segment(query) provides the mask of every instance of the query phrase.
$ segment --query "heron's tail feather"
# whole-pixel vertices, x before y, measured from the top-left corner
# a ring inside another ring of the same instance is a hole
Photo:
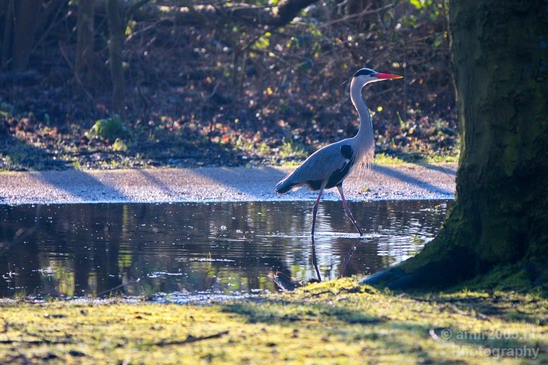
[[[296,187],[297,187],[298,184],[293,183],[290,179],[286,178],[285,178],[276,185],[276,192],[279,194],[283,194],[287,192]]]

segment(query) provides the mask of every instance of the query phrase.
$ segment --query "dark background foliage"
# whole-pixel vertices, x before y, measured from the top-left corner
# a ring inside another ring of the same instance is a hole
[[[314,2],[295,13],[290,22],[264,17],[274,11],[301,4],[254,1],[243,3],[199,3],[195,1],[92,1],[92,38],[80,38],[78,31],[84,2],[53,0],[46,1],[26,0],[39,6],[35,16],[35,30],[28,44],[28,62],[16,64],[7,42],[18,28],[10,25],[12,0],[3,0],[1,6],[0,28],[3,32],[2,63],[0,98],[2,117],[0,124],[2,167],[8,169],[171,165],[178,166],[215,165],[238,165],[250,163],[275,163],[302,159],[319,146],[350,136],[358,130],[357,118],[349,99],[347,81],[358,68],[365,67],[403,75],[405,80],[377,84],[367,88],[364,93],[373,116],[378,151],[407,159],[456,154],[456,120],[453,82],[451,74],[445,0],[355,0]],[[112,32],[107,11],[110,3],[117,3],[124,31],[121,52],[124,82],[122,111],[116,109],[112,91],[118,82],[112,73]],[[93,46],[88,66],[81,67],[78,58],[86,44]],[[249,15],[232,10],[237,6],[251,9]],[[182,16],[181,8],[190,9],[191,16]]]

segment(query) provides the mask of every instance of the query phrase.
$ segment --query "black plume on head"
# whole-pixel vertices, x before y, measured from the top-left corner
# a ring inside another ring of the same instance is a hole
[[[362,76],[366,76],[371,75],[377,73],[373,70],[368,68],[363,68],[359,70],[352,76],[355,77]]]

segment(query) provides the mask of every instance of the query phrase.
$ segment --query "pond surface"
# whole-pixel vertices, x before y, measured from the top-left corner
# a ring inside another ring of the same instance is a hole
[[[0,297],[100,297],[117,295],[153,297],[157,300],[183,301],[195,297],[233,296],[276,291],[278,287],[272,278],[291,278],[303,281],[317,278],[312,262],[312,242],[310,236],[312,202],[253,202],[244,203],[112,204],[31,205],[15,206],[0,206]],[[324,280],[357,274],[370,274],[415,255],[438,231],[445,216],[447,201],[385,201],[350,203],[355,217],[366,234],[360,239],[351,223],[344,215],[340,202],[322,202],[319,209],[315,250],[319,272]]]

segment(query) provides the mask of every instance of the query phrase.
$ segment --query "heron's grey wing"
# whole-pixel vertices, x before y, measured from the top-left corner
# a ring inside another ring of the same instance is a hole
[[[317,151],[308,158],[300,167],[296,169],[294,173],[290,175],[291,180],[293,184],[299,184],[311,181],[322,181],[326,180],[336,171],[342,169],[349,160],[341,152],[341,148],[342,144],[336,142],[335,144],[329,145]]]

